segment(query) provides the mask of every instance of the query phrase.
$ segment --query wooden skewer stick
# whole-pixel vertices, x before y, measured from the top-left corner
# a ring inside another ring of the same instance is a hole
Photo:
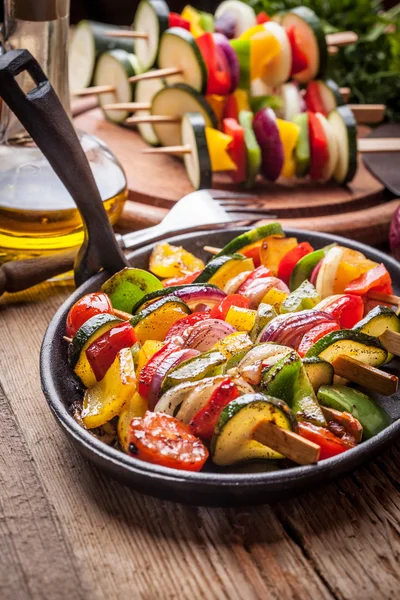
[[[151,106],[151,103],[141,102],[129,102],[125,103],[113,103],[104,105],[101,107],[105,110],[124,110],[128,111],[145,110],[150,110]]]
[[[97,95],[103,93],[111,93],[116,91],[116,90],[115,86],[109,85],[103,85],[99,86],[94,86],[86,88],[72,92],[72,95],[76,96],[80,96]]]
[[[253,430],[253,439],[258,442],[282,454],[287,458],[298,464],[302,465],[313,464],[318,462],[320,454],[320,446],[310,441],[291,431],[283,429],[273,423],[268,421],[263,421]]]
[[[148,39],[149,35],[148,33],[135,31],[131,30],[124,30],[120,29],[122,30],[111,30],[104,33],[105,37],[125,38],[130,39]]]
[[[217,255],[221,250],[221,248],[219,248],[211,246],[205,246],[203,247],[204,251],[208,252],[211,254]]]
[[[181,122],[181,117],[177,117],[164,115],[160,116],[154,115],[145,115],[141,116],[130,117],[124,122],[127,124],[150,123],[164,123],[173,124]]]
[[[64,340],[69,343],[72,343],[73,339],[72,341],[72,338],[65,336],[63,336],[63,340]]]
[[[396,332],[389,330],[385,330],[379,337],[379,339],[388,351],[396,356],[400,356],[400,334]]]
[[[173,146],[153,148],[147,148],[141,151],[142,154],[175,154],[180,155],[189,154],[193,151],[190,145],[181,145],[179,146]]]
[[[129,320],[134,316],[131,314],[117,309],[113,309],[113,312],[114,316],[118,317],[124,320]]]
[[[400,304],[400,297],[399,297],[395,295],[378,293],[379,292],[368,292],[368,298],[385,303],[394,305],[395,306],[399,306]]]
[[[338,89],[343,97],[344,102],[347,103],[350,95],[351,91],[349,87],[342,87]]]
[[[352,111],[356,119],[357,123],[362,124],[374,124],[379,123],[384,120],[386,107],[384,104],[349,104],[348,106]]]
[[[337,46],[328,46],[328,51],[329,55],[334,55],[338,54],[339,50],[339,47]]]
[[[369,365],[367,365],[353,358],[346,356],[338,356],[332,363],[336,374],[358,384],[375,391],[383,395],[389,396],[395,393],[398,388],[398,378],[394,375],[387,373]]]
[[[400,152],[400,138],[362,138],[358,140],[358,151],[363,153],[386,152]]]
[[[133,76],[129,78],[129,82],[134,83],[144,80],[149,80],[158,78],[167,77],[173,75],[180,74],[184,71],[179,67],[170,67],[166,68],[150,71]]]
[[[342,31],[344,32],[339,32],[326,35],[326,41],[328,46],[341,47],[350,45],[356,43],[358,40],[358,36],[355,32],[351,31]]]

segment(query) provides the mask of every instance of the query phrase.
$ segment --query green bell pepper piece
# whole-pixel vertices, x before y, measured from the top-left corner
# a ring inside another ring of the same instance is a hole
[[[257,176],[260,171],[262,159],[261,150],[256,138],[252,125],[253,119],[253,113],[249,111],[240,111],[239,116],[239,123],[242,127],[244,131],[244,138],[246,149],[246,182],[245,186],[249,188],[253,187]]]
[[[312,284],[307,279],[294,291],[287,296],[281,305],[280,310],[281,313],[291,313],[314,308],[321,300],[321,298]]]

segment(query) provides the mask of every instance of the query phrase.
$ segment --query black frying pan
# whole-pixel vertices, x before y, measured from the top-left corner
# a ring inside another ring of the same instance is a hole
[[[28,52],[12,51],[0,60],[0,94],[20,119],[55,169],[78,205],[87,226],[88,234],[77,270],[80,286],[58,311],[49,325],[42,345],[40,363],[42,389],[58,423],[81,453],[112,476],[142,492],[166,499],[197,505],[238,505],[271,502],[317,486],[351,470],[378,454],[398,437],[400,432],[400,395],[385,398],[376,396],[376,401],[392,416],[393,424],[375,437],[340,455],[314,465],[269,472],[252,472],[252,466],[233,469],[229,472],[210,466],[208,470],[198,473],[179,471],[142,462],[104,444],[78,425],[68,410],[70,405],[81,396],[81,391],[67,362],[67,347],[62,338],[67,314],[72,305],[84,294],[98,290],[109,275],[127,264],[115,241],[87,163],[71,125],[47,80]],[[288,234],[310,241],[316,249],[335,241],[360,251],[373,260],[385,263],[392,276],[396,293],[400,293],[400,266],[395,260],[372,248],[337,236],[288,229]],[[171,241],[206,259],[203,245],[223,245],[244,229],[214,231],[176,236]],[[15,75],[27,68],[38,87],[25,96],[14,80]],[[151,246],[132,252],[126,259],[137,267],[147,268]],[[399,365],[394,363],[393,370],[399,372]],[[108,271],[97,274],[102,266]]]

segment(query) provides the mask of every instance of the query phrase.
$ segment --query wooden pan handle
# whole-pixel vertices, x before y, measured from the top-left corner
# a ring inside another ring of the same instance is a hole
[[[6,292],[12,293],[24,290],[48,279],[69,271],[73,268],[74,262],[78,249],[75,248],[71,250],[46,257],[42,257],[31,259],[10,261],[4,264],[0,269],[0,295]]]

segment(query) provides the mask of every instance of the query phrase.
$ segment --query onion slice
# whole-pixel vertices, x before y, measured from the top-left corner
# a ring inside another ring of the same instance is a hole
[[[275,342],[279,344],[293,348],[297,350],[299,344],[304,334],[313,327],[322,323],[335,321],[330,315],[322,311],[312,309],[277,316],[265,327],[260,337],[260,342]]]
[[[184,347],[191,348],[204,352],[210,349],[218,342],[237,330],[226,322],[219,319],[208,319],[203,321],[200,321],[192,327],[185,331],[182,337],[184,343]]]
[[[193,349],[178,349],[177,351],[170,354],[162,361],[152,379],[149,391],[148,400],[149,409],[152,410],[156,404],[160,395],[161,388],[163,381],[169,370],[183,362],[196,356],[201,353]]]

